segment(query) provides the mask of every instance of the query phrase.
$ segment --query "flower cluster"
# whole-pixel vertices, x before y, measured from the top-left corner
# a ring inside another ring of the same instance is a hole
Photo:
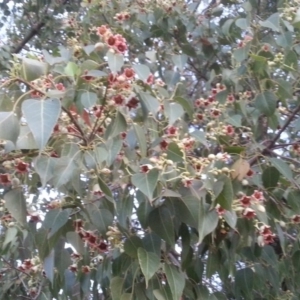
[[[260,210],[264,210],[264,208],[261,204],[265,199],[263,193],[263,192],[256,190],[251,194],[253,195],[248,196],[244,194],[241,194],[240,198],[238,200],[239,204],[243,209],[242,216],[247,219],[253,219],[256,215],[256,214],[255,210],[250,207],[253,205],[258,205],[258,207]]]
[[[126,40],[122,35],[118,34],[113,34],[109,27],[107,25],[103,25],[97,28],[97,33],[102,39],[109,48],[112,49],[118,53],[124,54],[128,48],[126,42]]]
[[[83,220],[81,219],[75,219],[73,223],[75,230],[83,241],[84,241],[87,246],[89,246],[91,251],[97,251],[102,253],[108,251],[108,245],[103,238],[99,236],[92,231],[88,231],[83,228],[84,224]]]
[[[274,243],[274,238],[277,236],[271,231],[271,227],[267,225],[262,225],[259,229],[259,233],[258,242],[260,246],[262,246]]]

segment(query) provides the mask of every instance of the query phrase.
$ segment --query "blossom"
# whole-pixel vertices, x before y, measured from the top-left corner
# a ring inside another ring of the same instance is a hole
[[[178,132],[178,128],[173,126],[171,126],[167,128],[166,131],[167,135],[170,136],[176,136]]]
[[[260,201],[264,200],[263,192],[256,190],[254,190],[253,194],[250,196],[255,200]]]
[[[28,166],[30,165],[21,161],[16,161],[16,165],[15,166],[16,172],[21,173],[28,173]]]
[[[160,146],[161,150],[166,150],[168,146],[169,145],[167,141],[163,140],[160,142]]]
[[[135,71],[131,68],[125,68],[124,73],[125,77],[128,79],[133,79],[135,75]]]
[[[143,173],[147,173],[154,167],[152,165],[148,164],[143,164],[145,165],[141,165],[140,168],[140,172]]]
[[[244,215],[242,216],[249,220],[254,218],[256,215],[255,211],[252,209],[248,207],[243,211],[242,215]]]
[[[121,106],[125,104],[125,97],[123,95],[119,94],[113,97],[113,99],[114,103],[119,106]]]
[[[215,208],[219,216],[221,216],[225,214],[226,210],[219,205],[221,204],[217,204],[217,206]]]
[[[248,196],[245,195],[240,198],[240,203],[241,203],[243,207],[249,207],[251,203],[251,198],[252,197]]]
[[[127,103],[126,105],[129,109],[130,110],[136,108],[137,108],[139,101],[136,97],[132,97]]]
[[[193,180],[194,179],[187,178],[183,178],[182,180],[183,186],[188,188],[192,186]]]
[[[300,215],[293,215],[295,216],[291,216],[293,217],[291,218],[293,223],[298,224],[300,224]]]
[[[8,186],[11,185],[11,178],[10,174],[4,173],[6,174],[0,174],[0,184],[4,186]]]
[[[97,34],[100,36],[104,36],[108,31],[109,30],[107,26],[105,25],[103,25],[97,28]]]

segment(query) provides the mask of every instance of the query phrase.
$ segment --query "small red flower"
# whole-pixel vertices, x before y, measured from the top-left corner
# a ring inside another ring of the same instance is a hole
[[[215,97],[211,95],[210,95],[207,100],[209,101],[207,102],[213,103],[215,101]]]
[[[125,104],[125,98],[124,96],[119,94],[119,95],[114,96],[113,99],[116,105],[121,106]]]
[[[127,137],[127,133],[125,132],[121,132],[120,135],[121,139],[123,139],[123,140]]]
[[[270,234],[268,235],[267,235],[263,237],[264,239],[264,243],[268,245],[269,244],[275,243],[274,242],[274,240],[275,234]]]
[[[229,125],[226,125],[224,129],[226,135],[230,136],[234,135],[235,131],[233,126]]]
[[[140,168],[140,172],[143,173],[147,173],[154,167],[152,165],[148,164],[143,164],[145,165],[141,165]]]
[[[78,271],[77,265],[75,264],[73,264],[69,266],[68,268],[71,272],[75,272],[74,273]]]
[[[28,166],[30,165],[21,161],[18,161],[15,167],[16,168],[16,172],[23,174],[28,173]]]
[[[105,25],[103,25],[97,28],[97,34],[100,36],[102,36],[106,34],[108,30],[108,27]]]
[[[135,71],[133,69],[129,68],[125,68],[124,73],[125,77],[128,79],[133,79],[135,75]]]
[[[99,246],[98,244],[98,249],[102,252],[106,252],[108,249],[108,245],[104,242],[100,242]]]
[[[215,118],[218,118],[221,114],[220,110],[216,109],[212,109],[211,112],[211,116]]]
[[[300,224],[300,215],[294,215],[292,218],[292,222],[296,224]]]
[[[161,150],[167,150],[168,145],[169,145],[167,141],[163,140],[160,142],[160,146]]]
[[[265,200],[264,199],[264,197],[263,192],[256,190],[254,190],[253,194],[251,196],[254,200],[261,201]]]
[[[30,217],[29,222],[34,223],[40,222],[41,220],[39,215],[37,214],[39,213],[31,213]]]
[[[112,35],[108,37],[106,41],[107,45],[111,47],[114,46],[115,46],[117,40],[116,39],[113,35]]]
[[[86,265],[81,267],[81,271],[85,274],[91,273],[89,272],[91,271],[89,266]]]
[[[235,101],[235,97],[231,94],[227,96],[227,102],[232,103]]]
[[[217,204],[216,208],[215,208],[219,216],[221,216],[225,214],[226,210],[223,208],[218,204]]]
[[[177,132],[178,132],[178,128],[173,126],[171,126],[167,128],[166,133],[170,136],[176,136]]]
[[[256,215],[255,211],[252,209],[248,207],[243,211],[243,214],[242,214],[244,218],[249,219],[247,220],[253,219]]]
[[[0,184],[4,186],[8,186],[11,185],[11,179],[10,174],[6,174],[8,173],[4,174],[0,174]]]
[[[152,85],[154,82],[154,75],[152,74],[150,74],[147,79],[146,82],[147,84]]]
[[[115,47],[118,52],[123,54],[127,49],[127,45],[126,44],[122,42],[118,42],[116,46],[117,47]]]
[[[213,88],[211,92],[212,92],[213,95],[216,95],[218,92],[216,88]]]
[[[64,85],[61,83],[59,83],[55,85],[56,89],[60,91],[64,91],[65,89]]]
[[[186,186],[188,188],[192,186],[193,180],[188,178],[184,178],[183,180],[182,178],[182,182],[185,188]]]
[[[129,109],[129,110],[137,108],[139,101],[136,97],[132,97],[127,103],[126,105]]]
[[[242,198],[240,198],[240,201],[243,207],[249,207],[251,203],[251,197],[249,196],[244,196],[246,195],[242,196]]]
[[[196,116],[199,121],[203,121],[204,119],[204,115],[199,113],[199,114],[196,115]]]

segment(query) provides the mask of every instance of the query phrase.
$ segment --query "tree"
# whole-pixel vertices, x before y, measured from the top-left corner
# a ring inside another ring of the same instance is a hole
[[[2,58],[0,109],[1,168],[0,183],[2,188],[0,249],[1,299],[175,299],[299,299],[300,285],[297,279],[300,272],[299,226],[300,222],[299,187],[300,124],[299,71],[299,46],[300,12],[297,1],[215,1],[209,4],[198,1],[139,0],[116,1],[88,0],[84,1],[28,1],[12,10],[7,6],[6,16],[13,12],[17,24],[8,29],[9,42],[0,51]],[[2,9],[10,1],[2,1]]]

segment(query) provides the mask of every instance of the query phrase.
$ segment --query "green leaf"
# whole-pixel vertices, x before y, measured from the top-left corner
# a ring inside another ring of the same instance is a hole
[[[229,116],[227,120],[228,123],[236,127],[241,127],[242,116],[240,115],[231,115],[233,116]]]
[[[148,252],[152,252],[159,256],[161,252],[161,240],[159,236],[153,232],[145,235],[145,236],[142,240],[143,244],[143,248],[147,250]]]
[[[299,202],[300,196],[300,191],[290,191],[288,194],[287,198],[287,202],[289,206],[291,206],[293,213],[298,214],[300,214],[300,200]]]
[[[47,277],[53,286],[54,274],[54,249],[52,249],[48,255],[48,256],[44,258],[43,264],[43,268]]]
[[[126,132],[127,130],[127,123],[125,118],[122,113],[118,112],[117,113],[115,117],[108,127],[105,134],[106,138],[112,138],[117,136],[122,132]]]
[[[236,272],[235,279],[235,285],[236,297],[244,296],[247,300],[248,299],[252,298],[253,293],[254,273],[252,269],[248,268],[244,268],[244,269],[239,270]]]
[[[21,150],[28,149],[26,150],[38,149],[32,133],[27,125],[21,125],[20,128],[20,133],[16,143],[16,149]]]
[[[122,139],[118,136],[115,137],[110,139],[109,139],[106,144],[106,149],[109,149],[108,153],[107,151],[107,156],[106,160],[107,164],[107,167],[110,167],[114,162],[117,156],[122,148],[123,143]],[[101,158],[100,156],[99,158]]]
[[[79,67],[73,62],[68,62],[67,66],[65,67],[64,71],[66,75],[74,78],[78,76],[80,73],[81,72]]]
[[[6,248],[4,247],[10,243],[14,243],[17,237],[18,233],[18,229],[15,227],[8,227],[5,233],[5,238],[3,244],[1,245],[1,249]]]
[[[159,175],[159,171],[157,169],[153,169],[146,173],[142,173],[134,174],[131,179],[133,184],[144,194],[145,194],[151,201],[153,197],[153,193],[156,187],[158,180]]]
[[[230,179],[231,178],[225,177],[223,181],[224,183],[222,191],[218,195],[215,200],[215,202],[220,204],[221,207],[227,210],[231,210],[232,203],[234,198],[234,194],[232,186],[232,183]]]
[[[181,105],[177,103],[170,103],[165,109],[166,116],[168,117],[169,121],[169,125],[173,125],[184,113],[184,111]]]
[[[245,18],[240,18],[235,21],[236,26],[237,26],[243,30],[247,29],[249,26],[250,25],[248,20]]]
[[[114,199],[113,198],[113,197],[112,193],[110,189],[107,185],[102,179],[99,175],[98,178],[98,183],[101,190],[108,198],[110,200]]]
[[[183,273],[176,267],[173,265],[169,264],[165,264],[165,267],[164,267],[169,286],[170,286],[171,292],[172,292],[173,300],[180,300],[185,286],[185,277]]]
[[[113,277],[110,282],[110,288],[112,300],[120,300],[121,298],[122,291],[123,289],[124,279],[120,277]]]
[[[12,141],[15,144],[17,140],[20,132],[20,128],[19,121],[15,114],[12,112],[0,112],[0,139]]]
[[[48,234],[48,239],[52,237],[56,232],[66,224],[70,216],[71,212],[71,210],[69,209],[63,209],[65,210],[58,209],[54,209],[56,210],[51,210],[46,214],[45,219],[43,223],[43,227],[50,230]]]
[[[274,167],[285,177],[292,182],[294,182],[293,173],[288,165],[283,160],[276,158],[270,158],[269,160]]]
[[[192,106],[190,102],[186,99],[182,97],[178,96],[176,96],[172,99],[176,102],[179,103],[191,119],[193,115],[193,113],[194,111]]]
[[[148,288],[148,282],[158,269],[160,264],[160,256],[159,256],[152,252],[148,252],[144,249],[142,248],[138,248],[138,253],[137,251],[138,256],[138,260],[143,274],[144,274],[146,281],[146,288]]]
[[[143,127],[140,126],[136,124],[133,124],[134,131],[138,141],[138,144],[140,151],[141,156],[144,157],[147,155],[147,144],[146,135],[144,130]]]
[[[202,144],[206,147],[208,147],[208,142],[207,144],[206,136],[205,132],[197,130],[194,131],[189,134],[196,139],[196,141],[200,142]]]
[[[22,77],[29,82],[34,80],[42,76],[47,74],[48,70],[48,64],[44,62],[42,62],[38,60],[27,58],[23,58],[22,62],[21,71]]]
[[[226,222],[231,228],[235,229],[237,221],[237,216],[235,212],[236,211],[226,211],[223,216],[225,221],[226,221]]]
[[[155,116],[158,111],[159,107],[160,104],[158,100],[149,94],[144,92],[140,92],[139,94],[141,98],[142,103],[144,104],[148,111],[152,113]]]
[[[273,30],[277,32],[280,32],[280,26],[279,22],[280,20],[279,13],[274,13],[266,20],[265,21],[261,21],[259,22],[261,26],[272,29]]]
[[[286,98],[288,98],[292,97],[293,92],[293,88],[291,83],[285,80],[281,79],[277,79],[276,81],[278,85],[278,89],[277,94],[281,101],[286,101]]]
[[[76,164],[77,155],[78,157],[81,153],[82,152],[78,151],[70,157],[66,156],[62,156],[62,157],[56,159],[56,163],[54,167],[54,171],[53,172],[57,175],[53,177],[53,183],[56,188],[58,188],[67,183],[72,177],[77,167]]]
[[[168,208],[164,206],[162,206],[155,209],[149,214],[149,218],[148,223],[151,229],[159,236],[166,241],[169,245],[173,246],[175,242],[175,232],[173,216]]]
[[[104,235],[105,235],[107,231],[107,227],[110,225],[112,225],[114,217],[111,212],[107,209],[98,209],[94,207],[92,213],[90,214],[92,221],[92,222],[96,227],[99,232]]]
[[[42,150],[46,145],[51,135],[60,115],[61,111],[61,102],[57,99],[37,100],[31,99],[27,99],[22,104],[22,111],[29,127],[33,135],[39,150]]]
[[[169,144],[167,150],[167,158],[168,160],[172,160],[174,162],[182,162],[183,160],[183,153],[177,144],[178,143],[173,142]]]
[[[142,241],[139,237],[135,236],[132,236],[128,238],[125,240],[124,246],[124,249],[125,253],[134,258],[138,258],[138,249],[143,247],[143,245]]]
[[[116,74],[117,73],[120,71],[124,64],[124,59],[122,54],[117,53],[113,53],[113,52],[109,50],[107,53],[107,59],[109,67],[112,73]]]
[[[176,67],[181,71],[183,71],[187,62],[188,58],[189,57],[185,54],[180,54],[176,55],[172,55],[172,60]]]
[[[263,171],[262,178],[263,184],[266,189],[272,188],[270,189],[272,189],[276,187],[280,177],[280,174],[277,168],[276,168],[272,166],[267,168]]]
[[[4,197],[5,203],[5,207],[16,220],[19,223],[23,226],[25,226],[26,222],[27,211],[26,202],[23,192],[21,188],[15,188],[5,193]]]
[[[34,164],[35,170],[38,174],[40,177],[42,185],[42,187],[46,187],[44,186],[53,178],[54,174],[54,167],[56,163],[56,158],[45,156],[39,156],[35,158],[33,162]]]
[[[151,73],[151,72],[148,66],[146,65],[140,64],[138,65],[134,65],[133,68],[137,75],[138,75],[139,79],[145,82],[148,78]]]
[[[277,103],[277,99],[273,92],[269,91],[265,91],[264,93],[258,94],[255,100],[255,106],[259,111],[267,116],[272,116],[275,112]]]
[[[80,99],[81,103],[83,106],[83,107],[88,109],[92,107],[97,103],[97,98],[98,100],[97,94],[92,92],[85,92],[81,94]]]

